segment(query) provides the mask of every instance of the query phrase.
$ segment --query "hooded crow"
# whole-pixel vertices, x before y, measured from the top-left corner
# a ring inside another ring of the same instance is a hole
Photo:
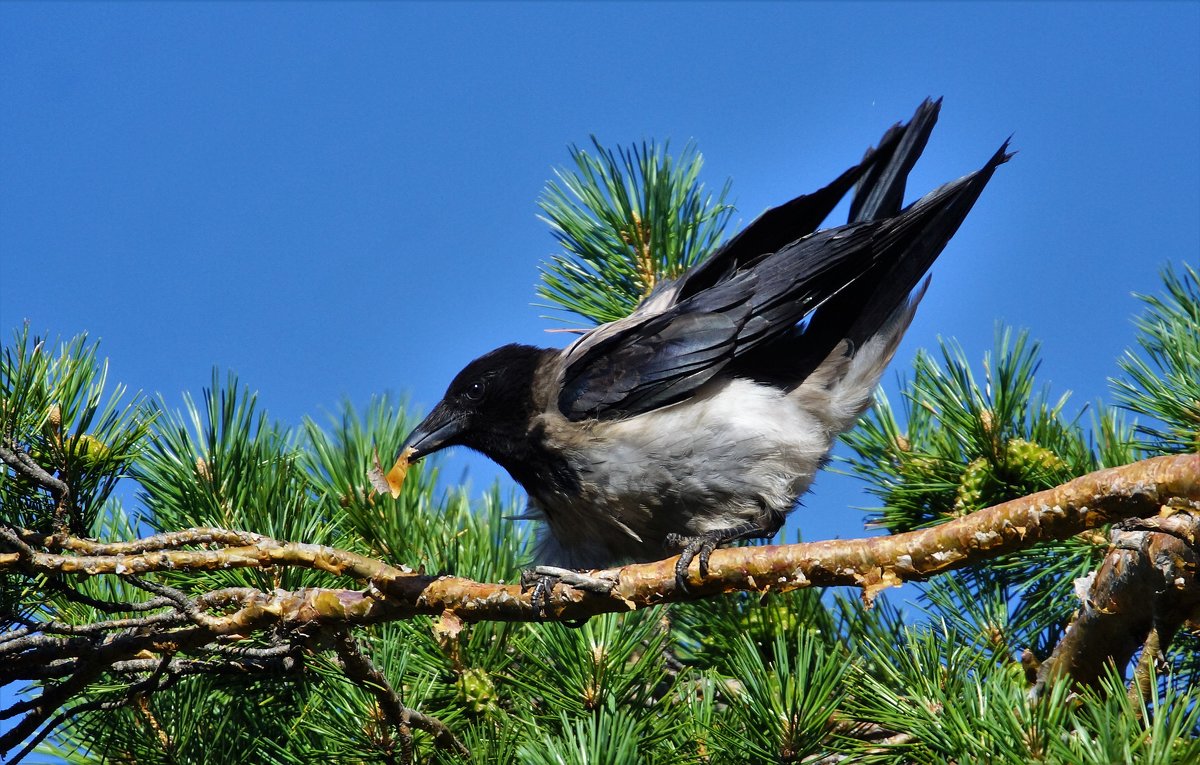
[[[813,480],[835,442],[863,414],[929,282],[921,279],[964,219],[997,167],[1009,159],[1007,140],[980,170],[947,184],[901,210],[907,176],[923,149],[939,113],[940,101],[924,101],[908,123],[894,125],[862,161],[822,189],[768,210],[706,259],[673,281],[660,284],[630,316],[592,329],[561,351],[512,343],[471,361],[451,382],[444,397],[408,437],[404,446],[413,460],[452,445],[470,446],[501,465],[528,493],[532,518],[542,521],[536,553],[538,563],[580,569],[659,559],[677,550],[676,585],[685,589],[690,563],[696,556],[702,579],[714,547],[736,540],[773,537]],[[843,196],[856,185],[847,226],[816,230]]]

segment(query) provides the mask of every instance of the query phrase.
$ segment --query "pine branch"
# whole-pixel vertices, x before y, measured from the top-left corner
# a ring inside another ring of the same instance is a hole
[[[1130,690],[1139,700],[1147,697],[1153,663],[1159,660],[1176,632],[1200,605],[1200,589],[1196,576],[1200,565],[1200,516],[1182,512],[1163,517],[1131,520],[1112,528],[1110,552],[1090,582],[1082,607],[1050,657],[1040,664],[1034,691],[1039,694],[1045,685],[1065,675],[1082,684],[1097,685],[1108,666],[1125,667],[1139,647],[1144,649]]]
[[[169,665],[167,659],[157,661],[155,667],[148,678],[129,687],[121,698],[112,700],[96,699],[76,704],[60,713],[38,731],[12,759],[13,762],[19,762],[34,749],[59,726],[72,717],[80,714],[97,710],[110,710],[145,700],[146,694],[160,688],[160,679]],[[27,726],[35,721],[41,722],[41,709],[36,709],[18,727]],[[0,741],[0,751],[7,751],[5,741]],[[10,734],[15,736],[18,728],[14,728]],[[20,737],[13,740],[20,741]]]
[[[315,625],[337,629],[407,619],[419,614],[440,615],[448,625],[482,620],[531,621],[542,619],[521,587],[412,573],[346,551],[214,529],[195,529],[124,543],[108,544],[8,530],[0,557],[0,570],[39,575],[120,575],[154,594],[158,610],[135,617],[61,629],[28,618],[18,638],[0,641],[1,682],[47,678],[45,667],[64,680],[46,689],[21,722],[0,740],[0,750],[8,751],[102,675],[139,659],[168,657],[186,651],[231,660],[228,643],[265,635],[275,649],[310,633]],[[675,587],[674,558],[590,574],[606,587],[555,586],[546,608],[551,619],[567,620],[738,591],[783,591],[812,586],[857,586],[868,602],[883,588],[941,573],[1128,518],[1151,518],[1168,502],[1200,511],[1200,454],[1166,456],[1092,473],[1050,490],[998,505],[935,527],[887,537],[717,550],[711,558],[709,576],[682,592]],[[191,596],[177,588],[131,578],[159,572],[181,573],[238,567],[300,567],[353,577],[367,584],[365,591],[309,587],[294,591],[230,588]],[[1066,672],[1086,681],[1094,678],[1095,657],[1104,662],[1114,653],[1102,642],[1103,648],[1063,649],[1063,655],[1089,657],[1088,665],[1052,658],[1043,664],[1040,679]],[[1189,578],[1183,590],[1168,588],[1161,608],[1188,608],[1200,598]],[[1073,632],[1085,633],[1091,628],[1082,622]],[[197,543],[213,549],[179,549]],[[3,714],[11,716],[22,711],[12,707]],[[46,545],[63,552],[42,552]]]
[[[882,589],[971,565],[1045,541],[1065,538],[1124,518],[1153,516],[1168,501],[1200,502],[1200,454],[1166,456],[1088,474],[1061,486],[985,509],[935,527],[885,537],[718,550],[713,554],[708,578],[679,593],[672,582],[674,558],[592,574],[594,579],[616,583],[611,587],[584,589],[559,584],[548,604],[552,618],[577,619],[598,614],[734,591],[783,591],[812,586],[860,586],[868,600]],[[318,569],[363,580],[371,586],[366,592],[312,589],[293,593],[256,593],[243,601],[241,611],[223,618],[222,633],[263,619],[262,609],[302,621],[305,614],[350,623],[368,623],[407,614],[452,612],[464,620],[526,621],[537,618],[520,586],[488,584],[449,576],[439,577],[412,573],[349,552],[321,546],[260,539],[256,545],[206,550],[152,550],[140,553],[83,555],[14,552],[0,553],[0,569],[32,573],[131,574],[288,566]],[[183,536],[199,533],[211,539],[221,535],[210,529],[181,532]],[[85,540],[74,540],[69,545],[86,549]],[[241,532],[227,532],[231,538],[240,539]]]
[[[1110,379],[1118,404],[1131,411],[1154,418],[1157,424],[1141,423],[1137,430],[1151,439],[1155,448],[1164,453],[1182,453],[1200,449],[1200,271],[1185,263],[1180,274],[1170,265],[1162,274],[1165,290],[1161,295],[1138,295],[1147,307],[1145,313],[1135,320],[1141,354],[1129,349],[1118,362],[1124,373],[1123,377]]]
[[[667,146],[651,142],[616,150],[606,149],[593,137],[594,155],[577,147],[570,147],[575,169],[557,169],[558,181],[549,181],[539,201],[544,219],[563,251],[543,266],[538,295],[550,302],[548,306],[572,313],[591,323],[602,323],[626,316],[662,281],[673,279],[708,255],[717,245],[734,209],[724,202],[729,190],[728,182],[714,199],[698,178],[704,159],[690,142],[676,159],[667,154]]]
[[[164,571],[207,571],[240,568],[260,568],[277,565],[314,569],[384,585],[393,580],[416,575],[355,553],[320,545],[280,542],[264,536],[241,531],[206,528],[198,528],[155,536],[126,543],[97,543],[82,539],[57,535],[45,536],[26,531],[9,531],[15,541],[26,546],[27,552],[0,553],[0,570],[23,570],[27,572],[136,575]],[[41,541],[50,549],[87,553],[80,555],[35,552],[25,540],[37,545]],[[225,545],[217,549],[191,550],[172,549],[191,544]]]
[[[0,444],[0,460],[14,469],[16,473],[30,479],[51,492],[60,503],[69,502],[70,488],[66,483],[56,478],[46,471],[31,458],[26,451],[15,444]]]
[[[1169,500],[1200,502],[1200,455],[1173,455],[1091,473],[1056,488],[998,505],[935,527],[885,537],[718,550],[711,559],[709,576],[702,582],[692,582],[687,592],[678,592],[672,581],[675,558],[592,574],[593,579],[616,584],[588,589],[559,585],[547,605],[553,619],[570,619],[734,591],[783,591],[812,586],[857,586],[868,600],[883,589],[1028,548],[1040,542],[1065,538],[1124,518],[1153,516]],[[447,610],[468,621],[488,620],[523,621],[536,619],[528,596],[516,585],[487,584],[449,576],[437,577],[412,573],[349,552],[322,546],[261,539],[256,545],[206,550],[155,550],[133,554],[68,555],[36,552],[31,556],[21,552],[0,553],[0,569],[34,573],[135,574],[278,566],[313,568],[360,579],[371,585],[367,592],[311,589],[293,593],[257,594],[241,604],[244,610],[223,618],[222,633],[259,623],[264,610],[302,622],[306,615],[350,623],[367,623],[419,613],[438,615]],[[216,537],[212,530],[182,531]],[[87,548],[85,540],[75,540],[70,546]],[[235,540],[241,532],[227,532]]]

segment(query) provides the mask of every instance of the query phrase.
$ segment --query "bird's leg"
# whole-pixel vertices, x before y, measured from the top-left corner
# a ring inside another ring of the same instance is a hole
[[[709,567],[709,557],[716,547],[732,541],[747,539],[770,539],[774,534],[774,530],[769,531],[754,523],[747,523],[735,527],[713,530],[694,536],[686,536],[673,533],[667,535],[664,543],[667,548],[680,550],[680,557],[675,566],[676,587],[682,591],[688,591],[687,583],[688,569],[693,559],[698,558],[699,577],[702,581],[707,575]]]
[[[521,586],[523,591],[530,590],[531,605],[536,616],[545,619],[548,615],[548,610],[550,599],[554,586],[560,583],[579,589],[604,594],[610,592],[616,584],[616,580],[608,577],[591,576],[575,570],[548,566],[538,566],[530,570],[523,571],[521,577]],[[562,622],[568,626],[580,627],[587,619]]]

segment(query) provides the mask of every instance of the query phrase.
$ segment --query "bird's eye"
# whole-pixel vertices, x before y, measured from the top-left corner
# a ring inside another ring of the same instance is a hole
[[[465,393],[465,398],[470,401],[474,402],[478,402],[483,399],[486,389],[485,383],[481,381],[476,381],[469,385]]]

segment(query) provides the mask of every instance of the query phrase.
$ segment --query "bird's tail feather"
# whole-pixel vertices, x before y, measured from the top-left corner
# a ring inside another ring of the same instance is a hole
[[[942,99],[927,99],[918,106],[909,122],[893,125],[882,137],[877,148],[869,149],[866,155],[873,157],[872,163],[859,180],[850,207],[849,220],[851,224],[892,217],[900,213],[908,174],[921,156],[939,116]],[[857,281],[846,286],[827,300],[812,313],[802,334],[804,352],[797,361],[802,372],[797,379],[805,378],[804,366],[813,371],[842,340],[850,339],[851,351],[866,338],[860,333],[847,335],[848,319],[862,312],[878,286],[878,274],[868,270]],[[869,318],[876,327],[890,314],[896,305],[895,301]],[[896,299],[901,299],[915,284],[915,279]]]
[[[681,301],[730,278],[740,270],[816,230],[851,188],[856,188],[854,205],[876,209],[896,196],[897,202],[904,192],[904,177],[918,157],[933,126],[941,99],[935,103],[926,100],[908,125],[896,124],[885,133],[877,147],[868,149],[861,162],[818,191],[800,196],[764,212],[701,263],[675,282],[662,283],[640,307],[640,311],[656,310]],[[914,136],[909,126],[917,126],[922,135]],[[874,195],[868,190],[880,188]]]
[[[858,223],[896,215],[901,209],[908,175],[921,155],[939,116],[942,99],[931,100],[927,98],[917,109],[912,119],[906,124],[898,124],[889,129],[881,139],[878,149],[869,150],[866,155],[877,154],[868,170],[859,180],[851,203],[848,223]]]
[[[894,311],[904,304],[912,290],[926,273],[965,219],[997,168],[1012,156],[1006,141],[980,170],[940,187],[912,205],[895,218],[896,225],[885,228],[882,245],[884,251],[879,260],[879,272],[862,280],[862,288],[855,290],[864,307],[844,336],[855,346],[863,344],[884,326]]]
[[[854,357],[877,333],[890,337],[889,332],[898,327],[899,333],[892,338],[898,343],[917,305],[910,294],[955,233],[999,165],[1010,159],[1007,140],[980,170],[940,187],[889,219],[881,219],[871,224],[878,227],[872,247],[875,252],[874,263],[815,310],[793,340],[792,380],[802,383],[839,353]],[[908,319],[898,325],[892,319],[907,312]]]

